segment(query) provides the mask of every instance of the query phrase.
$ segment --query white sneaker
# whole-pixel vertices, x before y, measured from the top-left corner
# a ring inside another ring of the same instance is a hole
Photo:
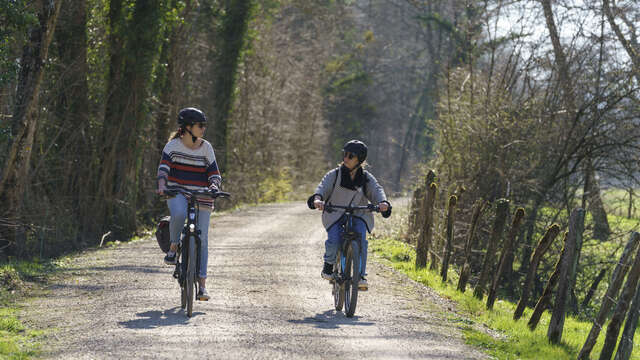
[[[367,278],[361,277],[359,282],[358,287],[359,291],[367,291],[368,289],[368,283],[366,279]]]
[[[204,301],[208,301],[210,298],[206,289],[201,287],[197,295],[197,300]]]

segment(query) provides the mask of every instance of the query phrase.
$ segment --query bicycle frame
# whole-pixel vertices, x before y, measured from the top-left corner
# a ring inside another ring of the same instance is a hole
[[[334,304],[337,311],[341,311],[344,304],[345,306],[345,313],[348,318],[354,315],[357,302],[358,290],[362,267],[362,234],[353,231],[353,221],[355,210],[379,211],[379,207],[375,205],[370,204],[366,206],[341,206],[328,204],[324,206],[327,212],[331,212],[337,209],[344,209],[345,222],[341,225],[344,230],[342,237],[342,243],[339,249],[334,267],[333,278],[333,288]],[[353,279],[351,273],[353,273]]]
[[[349,211],[345,211],[346,218],[344,222],[341,226],[344,229],[342,237],[342,242],[340,246],[341,262],[341,269],[345,269],[345,259],[344,255],[348,248],[352,246],[351,244],[353,241],[357,241],[359,252],[359,258],[362,259],[362,238],[358,232],[352,230],[353,228],[353,213]],[[346,280],[352,280],[344,276],[344,274],[340,274],[334,273],[334,278],[340,285]],[[361,262],[359,265],[359,269],[363,268]]]
[[[182,308],[187,308],[187,316],[191,318],[193,304],[194,290],[197,294],[199,290],[198,271],[200,267],[201,245],[201,230],[197,228],[199,212],[199,205],[197,199],[198,194],[210,197],[214,199],[218,197],[229,197],[230,194],[223,192],[195,191],[186,193],[188,195],[187,216],[187,221],[182,231],[182,237],[177,254],[176,266],[173,275],[179,283],[181,288],[181,304]],[[176,191],[166,191],[167,196],[176,196],[180,193]],[[194,251],[190,248],[191,244],[195,247]],[[195,263],[189,264],[190,260],[195,260]],[[193,238],[194,242],[190,242],[191,238]],[[182,261],[179,260],[182,254]],[[192,271],[192,275],[188,274]]]

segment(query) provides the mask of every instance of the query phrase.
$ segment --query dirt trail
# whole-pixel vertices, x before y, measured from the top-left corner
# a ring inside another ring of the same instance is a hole
[[[326,232],[321,226],[318,212],[309,211],[304,204],[290,203],[255,207],[215,217],[210,231],[208,288],[212,300],[194,303],[194,316],[189,320],[179,306],[179,286],[171,276],[172,269],[162,264],[162,256],[153,238],[126,244],[115,248],[88,252],[74,258],[70,269],[51,284],[48,295],[27,303],[24,317],[30,325],[39,328],[55,328],[45,340],[45,357],[70,359],[179,358],[261,359],[265,358],[322,359],[331,357],[351,359],[440,358],[470,359],[487,358],[481,352],[464,345],[456,325],[446,320],[452,315],[446,310],[447,303],[424,287],[371,260],[369,267],[370,292],[360,294],[356,316],[349,318],[334,311],[330,287],[319,275]]]

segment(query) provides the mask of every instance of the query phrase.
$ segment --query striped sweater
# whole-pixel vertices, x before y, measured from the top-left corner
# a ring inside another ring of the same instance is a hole
[[[222,180],[220,174],[212,145],[204,139],[202,143],[197,149],[190,149],[183,144],[180,138],[176,138],[169,141],[164,147],[161,160],[158,169],[158,181],[164,179],[167,189],[180,191],[189,190],[206,190],[212,183],[219,187]],[[209,210],[213,209],[213,200],[208,198],[198,198],[198,202],[201,210]]]

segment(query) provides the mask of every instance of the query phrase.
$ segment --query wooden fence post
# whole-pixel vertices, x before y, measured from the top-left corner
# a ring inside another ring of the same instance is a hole
[[[525,212],[523,208],[517,208],[512,221],[511,228],[503,249],[497,271],[494,275],[493,279],[487,300],[487,309],[492,309],[496,298],[501,277],[507,265],[507,261],[513,250],[513,245],[523,219],[524,218]]]
[[[594,321],[594,323],[578,356],[578,360],[588,360],[604,323],[613,306],[623,281],[629,269],[630,264],[632,260],[632,256],[636,248],[640,243],[640,233],[632,232],[618,263],[613,271],[609,285],[603,298],[601,307]]]
[[[525,309],[528,302],[528,298],[535,276],[537,269],[542,258],[548,250],[560,231],[560,228],[556,223],[548,228],[543,237],[539,242],[530,260],[526,276],[520,299],[514,312],[513,319],[518,320],[520,319]]]
[[[505,199],[497,199],[496,214],[492,230],[487,247],[480,275],[474,291],[474,296],[481,300],[484,294],[485,285],[489,276],[489,272],[493,270],[496,256],[495,255],[498,243],[502,235],[508,214],[509,208],[509,201]]]
[[[424,202],[424,222],[420,234],[416,248],[416,261],[415,265],[416,269],[424,268],[426,265],[433,234],[433,209],[435,201],[435,197],[437,188],[436,184],[432,182],[428,187]]]
[[[618,349],[616,353],[615,360],[627,360],[630,358],[633,348],[633,340],[640,315],[640,286],[638,286],[630,308],[621,339],[618,345]]]
[[[448,268],[449,262],[453,247],[453,227],[455,219],[455,210],[457,203],[457,196],[451,195],[449,198],[446,223],[446,241],[445,246],[443,252],[443,258],[441,270],[442,283],[446,282],[447,278]]]
[[[416,242],[416,236],[419,232],[418,225],[416,224],[420,223],[420,212],[422,207],[423,193],[423,187],[419,187],[415,189],[412,200],[407,233],[405,236],[405,241],[410,244]]]
[[[640,277],[640,248],[636,254],[632,267],[629,271],[625,285],[619,298],[612,317],[607,328],[604,344],[600,356],[600,360],[610,359],[612,355],[617,342],[620,328],[623,322],[631,300],[637,289],[638,281]]]
[[[581,305],[582,308],[586,308],[589,304],[599,284],[602,280],[604,277],[606,273],[606,269],[602,268],[594,280],[590,288]]]
[[[466,284],[470,275],[470,262],[471,252],[473,245],[475,237],[475,233],[479,222],[480,216],[485,207],[486,203],[482,198],[476,201],[473,207],[472,219],[471,222],[465,245],[464,258],[464,262],[456,289],[464,293],[466,289]]]
[[[550,301],[554,287],[558,280],[561,269],[561,266],[565,252],[566,248],[568,232],[564,232],[563,248],[554,268],[554,271],[549,279],[541,296],[537,302],[530,319],[528,323],[528,326],[531,331],[535,330],[540,319],[543,313],[547,307]]]
[[[549,341],[554,344],[560,343],[562,336],[568,297],[573,285],[573,281],[575,268],[575,259],[578,255],[576,252],[578,244],[581,240],[584,229],[584,222],[585,210],[581,208],[577,208],[572,211],[569,222],[569,230],[567,239],[565,256],[562,261],[557,294],[556,301],[552,314],[547,334]]]

